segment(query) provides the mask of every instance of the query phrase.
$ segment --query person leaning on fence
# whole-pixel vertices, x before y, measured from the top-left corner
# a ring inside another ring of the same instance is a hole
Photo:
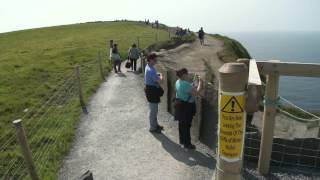
[[[139,58],[140,54],[140,52],[136,45],[137,44],[133,44],[131,48],[129,49],[128,53],[128,57],[131,62],[131,67],[132,71],[136,71],[137,67],[137,59]]]
[[[160,97],[163,96],[164,91],[163,90],[161,86],[160,87],[162,80],[162,75],[157,73],[157,72],[154,66],[155,66],[156,62],[157,62],[156,55],[152,53],[152,54],[148,55],[147,60],[147,64],[145,68],[145,75],[144,79],[145,85],[145,92],[147,100],[149,103],[149,112],[148,114],[150,123],[150,127],[149,131],[153,133],[161,133],[161,130],[163,130],[163,127],[158,124],[157,116],[158,112],[158,105],[160,102]]]
[[[113,44],[113,46],[111,56],[111,61],[113,62],[113,66],[115,73],[121,72],[121,59],[118,48],[117,44]]]
[[[184,146],[185,148],[190,149],[195,149],[195,147],[191,142],[190,127],[191,129],[192,120],[196,112],[195,97],[200,91],[202,86],[201,78],[197,77],[199,82],[197,87],[193,87],[192,83],[188,81],[188,73],[187,69],[183,68],[179,70],[176,72],[178,79],[175,84],[176,90],[176,96],[174,104],[175,110],[175,120],[179,120],[179,136],[180,144]]]
[[[203,30],[203,27],[201,27],[200,31],[199,29],[198,35],[200,42],[201,45],[204,45],[204,38],[205,34]]]

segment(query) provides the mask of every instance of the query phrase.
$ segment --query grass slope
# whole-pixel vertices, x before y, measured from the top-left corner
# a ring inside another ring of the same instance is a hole
[[[237,41],[226,36],[224,36],[217,34],[213,34],[215,35],[211,35],[211,36],[220,40],[224,42],[224,46],[222,51],[218,53],[219,58],[226,63],[231,62],[233,62],[240,58],[247,58],[251,59],[251,57],[247,50],[242,45],[242,44]]]
[[[106,61],[109,51],[107,45],[109,40],[112,39],[119,44],[120,52],[122,57],[126,57],[126,53],[130,45],[140,37],[140,47],[146,47],[155,42],[156,30],[141,23],[131,22],[97,22],[26,30],[0,34],[0,142],[0,146],[9,139],[14,136],[14,129],[12,125],[12,121],[25,115],[24,109],[30,109],[39,103],[49,100],[47,96],[58,90],[56,86],[63,80],[66,75],[72,73],[76,64],[86,64],[96,59],[98,50],[102,50],[103,54],[103,64],[106,74],[111,70],[110,64]],[[36,160],[36,165],[40,172],[40,176],[45,179],[57,179],[56,174],[63,157],[70,147],[75,127],[81,113],[81,110],[76,96],[70,96],[68,104],[64,106],[64,111],[49,111],[48,118],[40,122],[36,121],[46,112],[42,112],[28,121],[25,128],[33,154],[40,156]],[[91,96],[101,81],[96,65],[82,65],[82,77],[85,81],[84,86],[85,99]],[[9,146],[0,150],[0,178],[10,164],[10,159],[15,158],[22,159],[21,153],[14,140]],[[159,30],[159,41],[167,40],[168,36],[167,31]],[[21,170],[13,177],[17,177],[26,171]],[[45,143],[47,149],[42,149]],[[63,120],[56,123],[58,118]],[[31,135],[28,131],[33,130]],[[63,92],[68,91],[65,88]]]

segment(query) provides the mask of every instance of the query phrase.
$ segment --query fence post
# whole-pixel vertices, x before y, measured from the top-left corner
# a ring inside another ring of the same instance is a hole
[[[101,51],[99,49],[98,56],[98,62],[101,76],[102,80],[105,80],[104,74],[103,70],[102,61]]]
[[[145,68],[144,70],[145,66],[145,59],[142,53],[141,58],[141,66],[142,72],[144,75]]]
[[[262,134],[261,139],[260,150],[258,166],[258,170],[260,174],[264,175],[268,174],[269,170],[272,148],[273,138],[275,119],[276,113],[276,109],[278,97],[279,73],[274,73],[272,74],[268,74],[267,77],[267,81],[266,86],[264,110],[263,119]]]
[[[159,34],[158,28],[155,35],[155,40],[157,44],[158,41],[159,36],[158,38]]]
[[[109,47],[112,48],[113,48],[113,40],[110,40],[109,43]]]
[[[20,119],[13,121],[13,123],[16,129],[16,133],[18,141],[20,145],[22,152],[23,155],[29,172],[29,174],[32,180],[38,180],[40,179],[36,171],[35,165],[34,164],[29,146],[27,142],[27,138],[26,137],[25,132],[22,126],[22,120]]]
[[[78,83],[78,89],[80,104],[84,113],[87,114],[88,112],[86,108],[86,107],[83,96],[82,86],[81,81],[80,71],[80,67],[78,64],[75,68],[77,81]]]
[[[137,40],[137,47],[140,48],[140,37],[138,35]]]
[[[245,129],[245,117],[246,117],[244,109],[245,103],[244,91],[247,83],[248,75],[248,69],[246,65],[242,63],[225,63],[219,70],[219,106],[218,145],[218,149],[216,177],[217,180],[241,180],[241,174],[243,154],[244,141]]]

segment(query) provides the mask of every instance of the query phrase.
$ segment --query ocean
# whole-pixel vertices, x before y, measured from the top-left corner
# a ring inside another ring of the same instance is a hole
[[[264,60],[279,60],[283,62],[319,63],[320,63],[320,32],[241,32],[237,33],[223,33],[228,36],[239,41],[249,52],[252,57],[253,58],[259,61]],[[300,77],[280,76],[279,95],[285,98],[297,105],[307,110],[320,112],[320,78]]]

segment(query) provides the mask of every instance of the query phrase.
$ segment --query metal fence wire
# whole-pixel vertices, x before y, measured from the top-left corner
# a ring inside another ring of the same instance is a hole
[[[74,71],[65,72],[65,76],[60,78],[61,80],[54,89],[54,90],[42,98],[38,103],[22,116],[23,125],[37,170],[41,172],[40,177],[44,177],[48,173],[52,173],[52,167],[47,166],[49,161],[57,161],[57,154],[52,150],[57,149],[66,148],[62,139],[62,137],[69,133],[67,130],[69,124],[74,121],[73,118],[79,118],[72,116],[71,110],[73,106],[78,106],[79,102],[78,95],[78,83]],[[9,131],[0,137],[0,180],[15,179],[22,179],[28,176],[27,166],[21,153],[20,148],[17,142],[14,127]],[[100,74],[98,68],[97,59],[83,64],[80,67],[83,72],[82,80],[83,82],[82,86],[84,90],[88,91],[93,87],[90,87],[88,81],[98,81]]]

